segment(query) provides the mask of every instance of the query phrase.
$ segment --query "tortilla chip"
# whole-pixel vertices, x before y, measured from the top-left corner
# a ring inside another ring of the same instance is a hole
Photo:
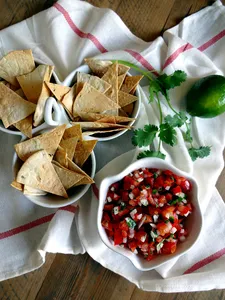
[[[76,124],[71,127],[66,129],[63,135],[63,139],[69,139],[75,137],[79,138],[78,139],[78,140],[82,140],[82,132],[80,124]]]
[[[18,51],[14,51],[10,52],[0,60],[0,77],[1,77],[12,84],[13,85],[17,87],[19,87],[18,81],[17,81],[16,77],[22,75],[26,74],[33,71],[35,67],[34,59],[31,50],[16,50]]]
[[[85,178],[85,176],[76,172],[74,172],[68,169],[66,169],[54,163],[54,161],[53,160],[53,165],[57,174],[65,189],[66,190],[70,189],[71,188],[77,184],[78,182],[84,178]]]
[[[30,115],[35,111],[36,105],[25,100],[18,95],[6,86],[4,84],[0,84],[0,119],[1,117],[3,123],[6,128],[15,123],[26,118],[26,117]]]
[[[116,63],[112,64],[108,69],[108,71],[104,74],[105,75],[101,78],[110,84],[111,86],[111,88],[104,94],[108,97],[114,102],[117,104],[118,104],[118,64]],[[118,110],[112,110],[109,114],[118,115]]]
[[[70,87],[64,86],[61,85],[48,82],[45,82],[47,86],[55,97],[56,97],[57,100],[61,102],[63,98],[71,89]]]
[[[48,154],[44,149],[35,153],[28,158],[24,163],[20,169],[17,175],[16,180],[20,183],[27,185],[33,188],[38,189],[57,195],[68,198],[68,196],[55,170],[52,164]]]
[[[68,159],[68,169],[74,172],[76,172],[84,176],[84,178],[76,184],[74,185],[77,186],[83,184],[90,184],[94,183],[93,179],[80,168],[71,160],[68,157],[67,161]]]
[[[17,79],[25,95],[28,100],[29,101],[35,103],[36,105],[41,94],[44,81],[50,81],[51,76],[54,68],[53,66],[45,65],[39,65],[35,70],[25,75],[17,76]]]
[[[17,94],[24,99],[26,99],[26,97],[22,89],[21,88],[16,90],[15,91],[16,95]]]
[[[37,196],[46,195],[47,193],[45,191],[31,187],[25,184],[24,187],[23,193],[26,195],[30,195]]]
[[[18,87],[15,86],[6,81],[0,81],[0,83],[2,83],[6,85],[7,87],[16,92],[17,89],[18,91]]]
[[[40,150],[46,150],[50,157],[51,158],[53,157],[58,147],[64,133],[66,126],[67,125],[61,125],[50,131],[37,136],[33,138],[17,144],[14,147],[17,154],[19,158],[23,161],[24,161],[29,157],[36,152]]]
[[[83,130],[99,129],[112,128],[128,128],[129,126],[127,125],[117,124],[94,122],[79,122],[80,125]],[[72,124],[74,124],[73,122]]]
[[[74,155],[74,162],[80,167],[82,167],[85,162],[86,161],[93,150],[97,142],[97,140],[86,140],[82,141],[79,141],[77,144]]]
[[[42,86],[41,94],[40,95],[37,102],[37,105],[34,116],[34,122],[33,124],[35,127],[40,125],[44,120],[44,110],[47,99],[50,97],[51,93],[47,87],[45,81]]]
[[[100,77],[102,77],[108,70],[109,66],[113,65],[111,61],[105,61],[91,58],[87,58],[85,59],[84,59],[87,64],[94,74],[95,74]],[[124,65],[120,64],[118,64],[118,75],[123,75],[121,74],[127,73],[127,72],[130,68]]]
[[[78,86],[81,82],[83,84],[87,82],[88,83],[92,86],[97,90],[102,93],[105,93],[110,88],[110,84],[105,81],[102,79],[96,76],[91,75],[86,73],[78,72],[77,75],[77,84]],[[77,89],[77,92],[80,92],[81,89]]]
[[[110,109],[120,108],[117,103],[114,102],[87,83],[85,83],[83,88],[79,94],[78,94],[74,103],[73,110],[73,115],[78,114],[80,113],[78,112],[92,112],[96,113],[100,112],[100,113],[106,110],[112,110]]]
[[[16,182],[18,181],[13,180],[11,184],[12,187],[20,191],[23,191],[23,186],[24,188],[23,184]]]
[[[91,136],[97,134],[102,134],[114,132],[125,130],[124,128],[115,128],[117,129],[103,130],[105,131],[100,130],[92,131],[86,131],[82,133],[84,134],[81,134],[85,137],[86,136]]]
[[[120,107],[123,108],[125,106],[126,106],[131,103],[138,100],[138,97],[137,97],[133,95],[131,95],[122,91],[119,91],[118,95],[118,99]]]
[[[115,123],[113,124],[124,123],[130,122],[136,119],[133,118],[130,118],[121,116],[106,116],[102,118],[95,122],[106,123],[112,123],[110,124]]]
[[[144,76],[142,75],[137,75],[135,76],[127,76],[125,79],[123,84],[121,88],[121,92],[122,91],[126,93],[130,93],[134,88],[136,91],[136,88],[140,81]]]
[[[104,61],[91,58],[87,58],[83,60],[86,62],[84,63],[88,63],[87,64],[94,74],[95,74],[100,77],[102,77],[106,72],[108,68],[112,63],[111,61]]]
[[[73,105],[76,95],[76,83],[64,97],[63,96],[62,103],[67,110],[72,116],[73,114]]]
[[[119,110],[119,116],[125,117],[129,117],[125,111],[121,108]]]
[[[125,74],[123,74],[119,76],[118,77],[118,90],[120,90],[126,76],[126,72]]]
[[[131,103],[123,107],[123,111],[128,115],[132,115],[134,107],[134,103]]]
[[[60,145],[66,152],[68,157],[72,160],[74,155],[76,146],[78,141],[78,137],[71,137],[73,138],[66,139],[62,139],[60,143]]]
[[[55,153],[54,158],[54,160],[58,162],[61,165],[66,168],[68,168],[67,156],[67,152],[61,147],[59,146]]]
[[[33,115],[31,115],[22,120],[18,122],[13,124],[14,126],[26,136],[30,138],[32,138],[32,127],[33,119]]]

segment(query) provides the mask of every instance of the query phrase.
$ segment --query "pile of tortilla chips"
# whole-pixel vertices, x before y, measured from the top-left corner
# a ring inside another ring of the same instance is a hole
[[[83,140],[81,128],[79,124],[66,129],[66,125],[62,125],[50,131],[24,141],[15,145],[15,150],[18,156],[23,163],[11,185],[25,194],[38,196],[49,193],[68,198],[67,190],[73,187],[81,185],[90,184],[94,182],[90,176],[82,169],[84,165],[95,146],[97,142],[96,140]]]
[[[14,126],[28,137],[32,137],[32,126],[38,126],[43,122],[44,116],[44,109],[47,98],[51,95],[51,91],[47,88],[46,83],[50,82],[54,66],[46,65],[39,65],[36,67],[31,50],[18,50],[10,52],[0,60],[0,78],[3,78],[0,82],[0,118],[6,128]]]
[[[77,82],[70,88],[56,84],[46,83],[47,86],[58,101],[62,103],[67,112],[74,124],[80,124],[82,131],[86,131],[86,135],[124,130],[126,128],[130,129],[129,122],[133,121],[132,114],[134,106],[134,102],[138,99],[134,94],[139,83],[143,76],[128,76],[127,74],[129,67],[108,61],[102,61],[89,58],[85,60],[92,72],[92,75],[80,72],[77,73]]]

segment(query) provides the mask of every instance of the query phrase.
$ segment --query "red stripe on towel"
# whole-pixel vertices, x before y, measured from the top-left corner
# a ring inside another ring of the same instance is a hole
[[[201,268],[214,261],[218,259],[225,254],[225,248],[222,249],[211,255],[202,260],[201,260],[195,264],[190,268],[186,270],[183,274],[188,274],[192,273]]]

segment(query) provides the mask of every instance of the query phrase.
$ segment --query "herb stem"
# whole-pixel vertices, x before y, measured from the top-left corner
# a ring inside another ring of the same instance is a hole
[[[159,109],[160,117],[160,125],[161,125],[163,121],[163,117],[161,105],[160,100],[157,92],[156,95],[156,96]],[[157,150],[159,153],[161,146],[161,139],[159,139],[158,150]]]

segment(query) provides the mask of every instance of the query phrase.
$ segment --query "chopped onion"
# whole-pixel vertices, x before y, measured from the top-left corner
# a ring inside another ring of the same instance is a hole
[[[156,225],[154,223],[150,223],[151,227],[156,228]]]
[[[137,209],[135,209],[130,212],[130,216],[134,219],[134,215],[137,213]]]
[[[139,220],[142,218],[142,214],[139,214],[137,217],[138,221]]]
[[[165,190],[169,190],[170,188],[170,186],[166,186],[165,189]]]
[[[146,199],[141,199],[141,201],[140,201],[143,206],[147,206],[148,204],[148,200]]]
[[[178,239],[182,242],[186,240],[185,236],[182,236]]]
[[[145,234],[145,235],[141,237],[141,242],[145,242],[146,238],[147,238],[147,234]]]
[[[144,216],[141,220],[138,225],[138,229],[143,225],[146,219],[146,216]]]
[[[127,237],[125,237],[124,236],[123,241],[124,244],[127,243]]]
[[[137,179],[138,182],[142,182],[144,179],[145,178],[141,178],[141,177]]]
[[[135,187],[136,186],[132,185],[131,184],[130,189],[134,189]]]
[[[107,201],[110,202],[112,202],[112,198],[111,197],[107,197]]]
[[[172,227],[171,231],[169,232],[173,234],[178,230],[174,227]]]
[[[131,193],[129,193],[129,197],[130,199],[134,199],[134,195],[131,191]]]
[[[155,224],[158,220],[159,216],[160,215],[153,215],[153,220]]]
[[[189,211],[185,214],[183,215],[186,217],[192,212]]]
[[[159,203],[159,207],[163,207],[165,205],[163,203]]]
[[[133,252],[134,254],[138,254],[138,252],[136,248]]]
[[[184,228],[183,230],[182,228],[180,231],[181,234],[185,232]]]

